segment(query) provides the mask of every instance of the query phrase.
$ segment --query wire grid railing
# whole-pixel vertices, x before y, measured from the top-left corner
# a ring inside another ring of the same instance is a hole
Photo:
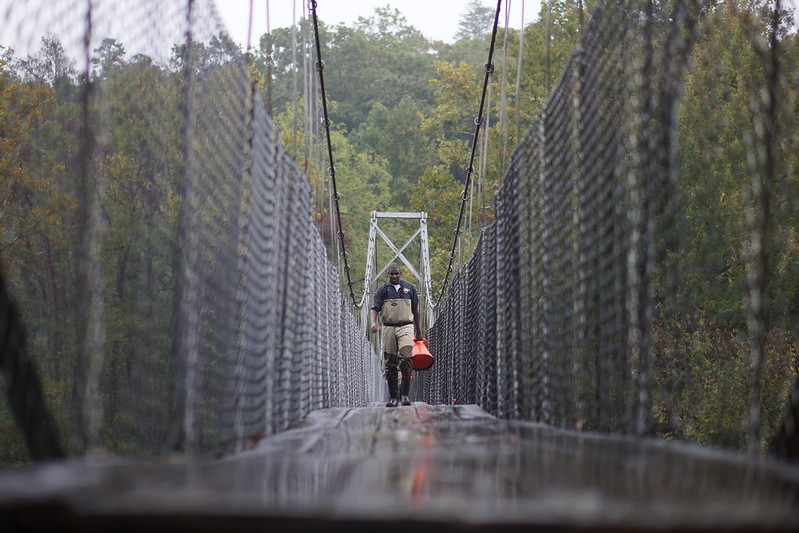
[[[40,369],[59,432],[73,455],[103,450],[130,456],[149,456],[176,451],[205,456],[239,451],[322,407],[364,405],[381,395],[379,362],[339,289],[338,275],[311,217],[311,192],[307,177],[282,147],[275,123],[265,110],[245,57],[226,35],[211,1],[119,1],[109,2],[5,3],[2,12],[0,75],[4,118],[2,244],[2,268],[28,334],[28,355]],[[5,462],[16,462],[24,455],[7,445]],[[3,425],[11,426],[9,406],[3,404]]]
[[[580,430],[665,436],[742,449],[763,450],[770,444],[796,455],[796,408],[785,418],[799,367],[795,293],[788,288],[797,271],[793,258],[797,219],[795,155],[797,137],[794,90],[797,62],[790,32],[771,25],[769,9],[784,15],[779,2],[756,14],[734,3],[599,1],[559,82],[526,137],[518,144],[496,200],[497,221],[483,229],[474,256],[456,272],[446,305],[428,335],[436,365],[415,375],[415,393],[433,403],[477,403],[499,417],[532,420]]]

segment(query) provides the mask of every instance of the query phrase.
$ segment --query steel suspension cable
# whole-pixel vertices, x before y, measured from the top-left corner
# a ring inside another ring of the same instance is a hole
[[[456,228],[454,232],[453,241],[449,256],[449,260],[442,286],[437,299],[433,307],[437,307],[440,303],[448,285],[450,273],[453,269],[453,264],[456,253],[461,227],[463,221],[465,208],[469,198],[469,190],[474,169],[474,161],[483,117],[483,113],[489,81],[494,69],[492,61],[494,52],[498,23],[502,0],[497,0],[497,2],[487,63],[483,66],[485,72],[480,102],[477,116],[474,120],[475,128],[473,135],[469,164],[466,170],[466,176],[464,188],[461,197],[461,201]]]
[[[297,29],[296,2],[292,2],[292,27],[291,31],[292,61],[292,151],[296,158],[297,153],[298,133],[299,129],[298,124],[298,117],[299,113],[298,106],[298,97],[297,62]]]
[[[518,143],[521,137],[520,124],[521,81],[521,75],[523,63],[524,44],[525,22],[524,2],[521,3],[520,28],[520,36],[519,49],[517,61],[517,70],[515,90],[515,130],[516,142]]]
[[[85,82],[81,97],[81,129],[79,193],[79,231],[80,237],[77,287],[81,296],[79,310],[78,353],[83,359],[81,369],[83,381],[82,403],[79,413],[79,429],[78,434],[80,450],[84,454],[96,446],[103,419],[102,409],[98,408],[100,391],[100,378],[105,360],[104,341],[105,332],[101,319],[104,304],[99,281],[100,264],[98,246],[94,243],[100,231],[100,209],[98,205],[99,187],[93,161],[95,147],[91,116],[91,102],[95,85],[91,71],[91,45],[93,33],[94,3],[88,0],[86,4],[86,25],[82,43],[85,62]]]
[[[234,375],[234,393],[237,399],[233,416],[233,437],[236,451],[242,451],[245,446],[245,413],[241,399],[246,395],[246,357],[247,331],[245,317],[249,294],[241,280],[235,294],[236,330],[236,355]],[[257,92],[257,81],[254,76],[249,75],[252,62],[252,36],[254,17],[254,0],[250,0],[245,57],[248,75],[247,95],[243,102],[246,137],[246,155],[242,175],[242,185],[250,191],[252,185],[254,157],[253,153],[255,138],[255,100]],[[238,257],[236,279],[244,280],[250,267],[250,256],[247,252],[250,242],[251,194],[243,194],[240,199],[238,228],[239,232],[238,243]]]
[[[552,1],[548,0],[547,9],[546,36],[545,51],[546,49],[546,73],[545,77],[546,81],[546,95],[549,96],[551,91],[551,39],[552,17]]]
[[[344,270],[347,280],[347,286],[352,303],[357,309],[360,305],[356,299],[350,274],[350,267],[347,259],[348,255],[345,247],[344,234],[342,227],[340,207],[339,201],[340,197],[337,188],[330,130],[330,122],[328,113],[326,95],[323,72],[324,66],[321,56],[321,49],[317,13],[317,0],[310,0],[309,4],[313,18],[314,35],[317,58],[316,67],[319,74],[319,86],[322,100],[323,122],[325,130],[331,183],[336,218],[337,230],[336,234],[339,242],[339,254],[344,263]]]
[[[266,67],[266,77],[265,81],[266,85],[266,95],[267,99],[266,106],[268,112],[271,117],[273,115],[272,100],[272,65],[273,63],[272,48],[271,21],[270,16],[270,4],[269,0],[266,0],[265,6],[266,10],[266,45],[267,47],[266,52],[267,56]]]
[[[510,18],[511,0],[505,0],[506,4],[506,8],[504,20],[503,55],[503,61],[501,83],[500,102],[499,135],[500,139],[498,145],[500,148],[500,159],[499,170],[500,174],[504,173],[506,164],[506,154],[508,142],[507,122],[506,118],[507,94],[508,39],[509,35]]]
[[[483,135],[483,145],[480,162],[480,170],[477,183],[478,216],[479,226],[481,228],[487,225],[485,191],[486,181],[485,177],[487,172],[487,162],[490,142],[489,135]],[[490,110],[491,105],[492,89],[489,84],[488,93],[487,105]],[[490,114],[486,119],[486,129],[490,130]]]
[[[313,77],[311,71],[311,66],[307,51],[310,46],[310,28],[302,30],[303,70],[303,90],[304,112],[305,123],[304,128],[305,132],[304,147],[304,170],[307,175],[311,176],[311,161],[313,146],[313,112],[311,104],[312,92],[311,81]],[[303,3],[303,15],[302,20],[307,21],[306,5]]]

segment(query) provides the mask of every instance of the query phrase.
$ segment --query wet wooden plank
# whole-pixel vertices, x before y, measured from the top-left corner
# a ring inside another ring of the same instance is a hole
[[[498,420],[475,406],[432,406],[419,403],[390,410],[379,404],[357,409],[319,410],[290,430],[263,440],[252,450],[224,460],[186,464],[112,462],[100,463],[62,463],[0,474],[0,531],[28,531],[37,520],[74,531],[112,526],[120,531],[247,531],[281,527],[293,531],[391,531],[410,528],[427,531],[512,531],[529,529],[660,531],[711,530],[799,530],[799,471],[795,468],[692,446],[559,430],[538,424]]]

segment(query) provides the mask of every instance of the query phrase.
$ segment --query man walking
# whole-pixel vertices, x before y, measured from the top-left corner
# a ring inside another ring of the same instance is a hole
[[[382,334],[384,349],[384,359],[386,363],[386,375],[390,400],[385,407],[397,407],[401,401],[402,405],[412,405],[409,396],[412,368],[412,352],[414,340],[422,340],[422,334],[419,323],[418,296],[415,287],[408,281],[401,279],[401,268],[396,264],[391,264],[388,269],[389,281],[377,289],[371,311],[371,325],[370,330],[374,333],[378,331],[378,313],[382,316],[383,327]],[[401,393],[398,381],[398,368],[402,375]]]

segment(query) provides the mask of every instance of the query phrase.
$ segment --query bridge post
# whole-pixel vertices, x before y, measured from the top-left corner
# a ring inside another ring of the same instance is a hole
[[[362,308],[362,319],[368,331],[369,323],[369,310],[373,296],[381,281],[381,277],[392,263],[401,263],[412,279],[410,279],[416,286],[420,301],[420,324],[423,331],[432,326],[435,321],[430,274],[429,248],[426,212],[386,212],[372,211],[364,283],[365,296]],[[401,247],[396,245],[379,225],[380,219],[394,219],[419,220],[419,226],[412,235]],[[391,255],[386,254],[385,257],[390,257],[378,270],[376,266],[378,262],[377,235],[387,245]],[[419,262],[411,262],[404,252],[419,238]],[[380,340],[378,334],[372,341],[377,353],[381,353]]]

